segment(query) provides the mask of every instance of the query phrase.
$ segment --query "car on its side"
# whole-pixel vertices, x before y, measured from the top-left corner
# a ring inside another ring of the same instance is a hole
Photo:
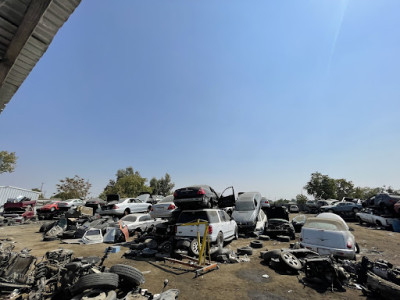
[[[236,202],[235,209],[232,214],[232,218],[236,221],[240,231],[254,231],[256,226],[258,216],[261,209],[261,194],[258,192],[245,192],[239,196]]]
[[[135,232],[144,232],[160,223],[165,222],[165,221],[159,218],[157,219],[151,217],[150,214],[146,213],[133,213],[135,214],[130,214],[125,216],[120,219],[122,226],[127,226],[129,234],[131,235]]]
[[[336,257],[348,259],[355,259],[356,257],[357,248],[355,238],[346,226],[344,220],[338,220],[331,218],[316,217],[318,218],[308,218],[301,230],[300,239],[300,245],[306,248],[319,253],[321,255],[332,255]]]
[[[81,199],[67,199],[67,200],[59,202],[58,205],[59,210],[63,212],[65,212],[69,210],[70,209],[75,209],[79,206],[81,206],[85,204],[85,202]]]
[[[221,196],[211,187],[207,185],[195,185],[183,188],[175,190],[174,194],[174,202],[177,207],[184,209],[206,208],[210,208],[217,207],[221,208],[234,206],[235,202],[235,197],[234,192],[232,187],[225,189]],[[227,196],[223,196],[225,191],[232,188],[233,193]]]
[[[199,226],[193,225],[189,225],[183,226],[183,224],[194,222],[201,220],[208,222],[208,235],[211,244],[215,244],[219,247],[223,247],[223,242],[238,238],[238,227],[235,221],[224,211],[220,209],[200,209],[198,210],[186,210],[182,211],[176,223],[176,229],[175,240],[187,240],[190,244],[189,251],[194,255],[198,255],[199,247],[197,240],[197,232],[203,237],[205,229],[205,224],[200,224]]]
[[[165,197],[156,204],[152,205],[150,213],[151,218],[173,218],[174,214],[177,210],[177,208],[173,201],[174,197],[173,195],[170,195]]]
[[[119,216],[128,215],[132,213],[144,212],[148,212],[151,208],[151,204],[142,201],[136,198],[123,198],[118,202],[112,202],[102,207],[102,210],[98,213],[101,215],[108,215]]]

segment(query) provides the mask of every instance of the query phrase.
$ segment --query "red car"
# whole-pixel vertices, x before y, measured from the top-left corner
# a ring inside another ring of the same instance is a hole
[[[58,206],[59,200],[54,200],[41,207],[41,208],[37,210],[37,215],[38,213],[39,218],[45,218],[52,217],[56,214],[57,214],[59,210]]]

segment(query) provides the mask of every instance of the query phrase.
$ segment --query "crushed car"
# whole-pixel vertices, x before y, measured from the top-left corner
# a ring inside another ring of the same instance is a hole
[[[267,226],[264,231],[264,234],[270,236],[271,238],[275,238],[283,236],[286,236],[293,240],[295,237],[295,230],[293,226],[289,221],[289,214],[286,207],[282,206],[272,206],[264,210],[267,216],[268,221]]]

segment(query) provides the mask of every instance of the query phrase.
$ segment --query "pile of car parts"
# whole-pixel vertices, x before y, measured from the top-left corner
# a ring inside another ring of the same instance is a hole
[[[33,256],[25,249],[20,252],[14,252],[11,244],[6,245],[0,244],[0,289],[1,293],[12,295],[12,299],[118,299],[133,299],[175,299],[179,295],[179,290],[169,290],[160,294],[154,295],[139,286],[145,282],[143,274],[137,269],[131,266],[121,264],[117,264],[107,269],[103,264],[108,255],[112,251],[112,247],[107,248],[103,257],[73,257],[73,251],[65,249],[60,249],[47,252],[44,257],[39,260]]]

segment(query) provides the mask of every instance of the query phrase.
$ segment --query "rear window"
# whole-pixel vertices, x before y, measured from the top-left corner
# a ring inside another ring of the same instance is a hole
[[[304,226],[304,227],[309,228],[319,229],[324,230],[341,231],[345,231],[346,229],[343,225],[334,221],[330,220],[308,220]]]
[[[210,223],[218,223],[219,219],[216,211],[195,211],[191,212],[185,211],[187,212],[182,212],[177,222],[178,223],[187,223],[197,221],[198,219],[207,221]]]
[[[159,203],[172,202],[173,200],[173,195],[168,195],[170,196],[167,196],[161,200],[160,199]]]
[[[128,216],[122,218],[121,220],[124,221],[131,222],[135,222],[137,218],[137,217],[132,215],[128,215]]]

